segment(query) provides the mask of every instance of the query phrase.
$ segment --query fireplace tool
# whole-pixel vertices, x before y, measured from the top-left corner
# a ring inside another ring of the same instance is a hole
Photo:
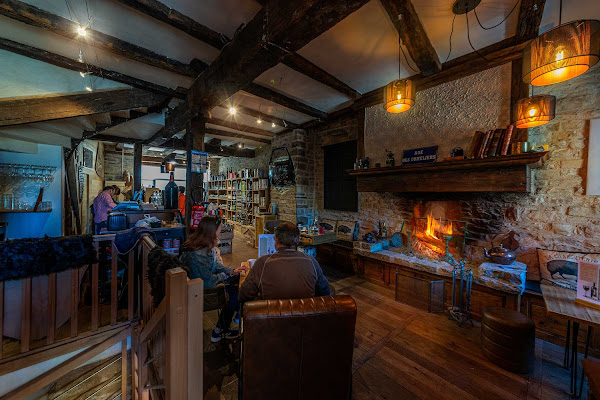
[[[439,261],[442,262],[446,262],[450,264],[451,265],[456,266],[456,262],[453,256],[452,256],[450,252],[449,243],[453,236],[449,235],[443,235],[443,239],[445,243],[445,254],[439,257]]]
[[[407,238],[407,242],[406,247],[403,252],[408,256],[413,256],[415,255],[412,244],[412,231],[410,230],[406,230]]]
[[[460,327],[464,321],[469,321],[473,327],[473,322],[470,316],[471,300],[471,294],[473,275],[472,269],[465,269],[465,260],[459,261],[459,265],[454,267],[452,275],[453,276],[452,287],[452,305],[449,310],[450,313],[449,318],[453,319],[458,322]],[[459,285],[460,289],[457,294],[457,284]]]

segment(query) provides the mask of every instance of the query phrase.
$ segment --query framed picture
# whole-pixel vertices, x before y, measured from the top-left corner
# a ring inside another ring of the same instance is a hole
[[[93,151],[90,149],[84,146],[82,146],[83,160],[83,166],[86,168],[93,169],[94,160],[93,159]]]

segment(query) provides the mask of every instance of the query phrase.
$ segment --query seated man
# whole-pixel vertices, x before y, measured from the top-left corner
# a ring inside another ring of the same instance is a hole
[[[257,260],[242,285],[238,297],[240,303],[257,299],[287,299],[306,298],[330,294],[329,285],[318,262],[312,257],[296,250],[299,242],[299,231],[296,225],[289,222],[282,222],[275,230],[275,243],[276,253],[263,256]]]

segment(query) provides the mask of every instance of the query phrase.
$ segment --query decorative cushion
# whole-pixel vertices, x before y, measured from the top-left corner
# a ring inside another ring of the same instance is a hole
[[[352,241],[357,239],[358,233],[358,223],[354,222],[338,221],[336,230],[337,234],[337,239],[339,240]]]
[[[600,262],[600,254],[594,253],[568,252],[546,250],[538,249],[538,254],[541,276],[541,283],[559,286],[573,290],[577,290],[577,281],[578,261]]]
[[[337,221],[335,220],[326,219],[322,219],[319,223],[320,226],[325,228],[325,231],[328,232],[335,232],[337,227]]]

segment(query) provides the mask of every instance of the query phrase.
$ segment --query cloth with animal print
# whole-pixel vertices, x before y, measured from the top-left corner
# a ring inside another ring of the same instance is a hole
[[[600,254],[593,253],[553,251],[549,250],[538,249],[538,256],[540,267],[541,279],[541,283],[559,286],[573,290],[577,290],[577,281],[578,261],[584,261],[600,263]]]

